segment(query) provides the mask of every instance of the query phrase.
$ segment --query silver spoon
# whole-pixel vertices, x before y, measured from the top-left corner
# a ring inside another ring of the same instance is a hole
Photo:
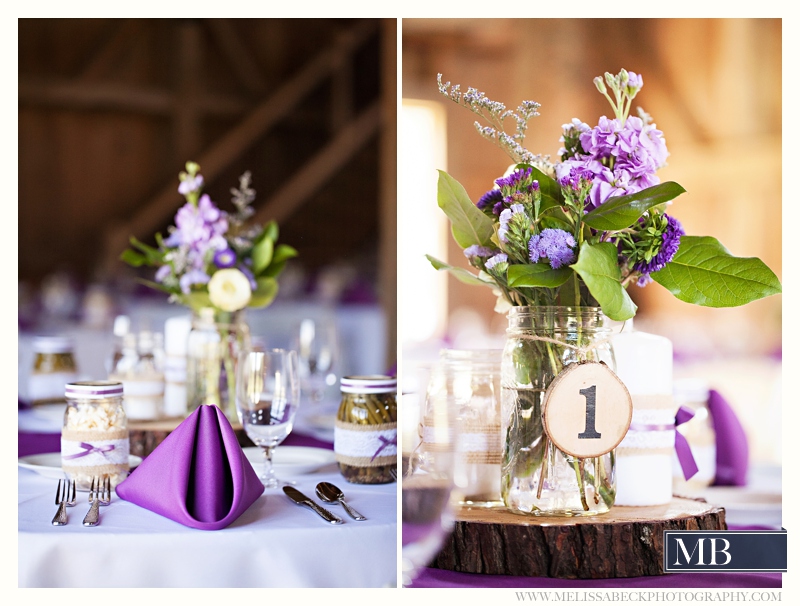
[[[355,510],[345,502],[343,492],[336,486],[327,482],[321,482],[316,487],[316,493],[319,498],[328,503],[341,503],[345,510],[354,520],[361,521],[366,520],[366,518]]]

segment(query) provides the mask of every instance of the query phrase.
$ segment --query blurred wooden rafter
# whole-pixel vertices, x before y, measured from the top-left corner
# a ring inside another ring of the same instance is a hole
[[[282,120],[326,79],[341,73],[342,66],[352,63],[352,56],[377,29],[375,20],[360,21],[337,37],[333,44],[321,51],[293,76],[245,115],[243,119],[226,133],[194,158],[202,167],[206,181],[212,181],[241,155]],[[360,116],[342,123],[330,142],[296,175],[288,180],[299,188],[292,192],[292,206],[296,211],[324,182],[323,175],[328,179],[377,132],[380,122],[379,111],[373,107],[364,111]],[[144,240],[162,225],[176,210],[176,184],[172,179],[133,216],[108,228],[101,267],[113,272],[120,254],[127,247],[131,235]],[[276,200],[285,200],[288,191],[284,186],[257,216],[262,217],[272,209],[276,212]],[[353,111],[341,108],[332,110],[337,122]],[[316,166],[320,176],[311,176],[307,166]],[[280,210],[280,219],[284,219],[290,214]],[[274,213],[271,218],[278,218]]]

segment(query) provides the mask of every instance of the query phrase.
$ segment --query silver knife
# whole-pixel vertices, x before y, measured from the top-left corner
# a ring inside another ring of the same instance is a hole
[[[283,490],[288,497],[292,499],[295,503],[309,507],[329,523],[334,524],[342,524],[343,520],[331,512],[318,505],[318,504],[292,486],[284,486]]]

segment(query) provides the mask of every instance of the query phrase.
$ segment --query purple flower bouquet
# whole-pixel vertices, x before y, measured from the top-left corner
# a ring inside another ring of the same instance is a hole
[[[738,306],[782,291],[776,275],[758,258],[735,258],[713,237],[686,235],[679,221],[665,211],[672,200],[686,190],[674,182],[661,183],[656,171],[665,164],[668,153],[663,134],[643,110],[630,116],[632,101],[644,85],[641,75],[623,70],[594,79],[595,86],[610,102],[614,117],[602,116],[594,128],[576,119],[563,126],[562,146],[556,163],[523,147],[528,120],[538,115],[540,104],[527,100],[513,111],[471,87],[465,93],[438,78],[439,92],[478,115],[483,122],[474,122],[479,134],[505,150],[514,162],[505,175],[495,180],[493,187],[473,203],[462,186],[448,174],[440,170],[437,202],[450,220],[454,238],[477,273],[428,257],[435,269],[449,271],[464,283],[488,286],[499,296],[495,311],[508,312],[509,327],[502,362],[502,426],[503,443],[501,494],[509,511],[537,515],[593,515],[608,512],[615,499],[615,465],[614,444],[585,456],[560,450],[544,425],[549,388],[569,364],[600,361],[613,369],[614,364],[605,317],[621,322],[633,318],[637,309],[626,289],[632,284],[659,283],[682,301],[712,307]],[[586,434],[593,433],[598,404],[581,390],[586,399]],[[514,131],[505,132],[506,122],[514,122]]]

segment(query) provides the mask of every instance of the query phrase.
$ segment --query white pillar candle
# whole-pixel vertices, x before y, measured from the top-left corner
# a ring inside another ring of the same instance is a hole
[[[191,315],[184,315],[170,318],[165,321],[164,335],[165,365],[164,415],[171,418],[185,416],[187,411],[186,392],[186,358],[188,337],[191,327]]]
[[[617,374],[627,387],[633,401],[633,413],[631,427],[623,440],[617,448],[616,482],[617,488],[615,504],[622,506],[636,506],[659,505],[669,503],[672,497],[672,462],[675,435],[674,420],[677,408],[672,397],[673,373],[673,351],[671,341],[665,337],[638,331],[633,328],[632,321],[628,321],[624,330],[613,337],[613,345]]]

